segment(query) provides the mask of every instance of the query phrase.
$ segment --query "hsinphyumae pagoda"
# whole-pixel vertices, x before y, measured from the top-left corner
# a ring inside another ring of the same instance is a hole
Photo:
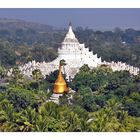
[[[52,72],[59,69],[59,63],[61,60],[65,60],[66,64],[65,68],[65,72],[67,80],[74,78],[75,74],[79,72],[79,68],[85,64],[86,64],[92,69],[103,64],[107,65],[111,67],[113,71],[127,70],[128,71],[132,74],[137,75],[140,71],[140,69],[136,67],[131,66],[125,63],[120,62],[116,62],[112,61],[112,62],[101,61],[101,57],[98,58],[96,53],[94,55],[92,51],[89,51],[89,48],[87,48],[86,49],[85,44],[80,44],[74,33],[72,29],[72,25],[70,24],[69,23],[69,28],[63,41],[58,49],[58,57],[54,60],[51,62],[48,63],[44,62],[46,61],[42,62],[31,61],[19,67],[22,73],[27,76],[29,77],[32,75],[32,71],[36,69],[40,69],[42,73],[43,76],[44,74],[44,77]],[[62,69],[63,74],[64,73],[64,69]]]
[[[75,36],[74,32],[73,32],[71,24],[69,24],[69,29],[65,37],[63,42],[62,43],[60,48],[58,48],[58,59],[62,59],[66,60],[66,63],[72,67],[77,68],[78,68],[84,65],[84,64],[88,64],[89,67],[96,67],[101,64],[101,58],[97,58],[97,54],[93,55],[93,52],[89,51],[89,48],[85,48],[85,45],[84,44],[80,44],[76,37]]]
[[[93,52],[89,51],[89,48],[87,48],[86,49],[85,44],[80,44],[77,38],[76,38],[74,33],[72,29],[72,25],[70,24],[69,23],[69,28],[67,33],[61,45],[58,49],[58,57],[54,60],[52,62],[48,63],[43,62],[42,65],[40,62],[40,67],[42,72],[44,75],[48,74],[53,71],[58,69],[60,60],[65,60],[66,64],[65,68],[65,72],[68,80],[70,79],[68,78],[74,78],[75,74],[79,71],[79,68],[85,64],[88,64],[89,67],[92,68],[96,67],[102,63],[101,61],[101,57],[99,58],[98,59],[97,54],[93,55]],[[63,69],[62,72],[64,72]]]

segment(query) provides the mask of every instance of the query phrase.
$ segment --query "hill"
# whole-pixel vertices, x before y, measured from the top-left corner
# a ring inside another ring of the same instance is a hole
[[[0,39],[9,42],[15,46],[26,44],[30,46],[31,46],[36,43],[42,43],[48,45],[52,45],[54,44],[50,44],[55,41],[54,40],[54,38],[56,42],[59,35],[60,37],[60,30],[55,27],[47,25],[39,24],[40,23],[28,22],[23,20],[13,19],[0,19]],[[62,29],[61,32],[63,31]]]
[[[48,32],[46,31],[51,31],[55,28],[53,26],[45,25],[37,23],[24,21],[25,20],[14,19],[0,18],[0,30],[5,30],[14,31],[20,29],[24,30],[33,29],[33,30],[35,29],[37,31]]]

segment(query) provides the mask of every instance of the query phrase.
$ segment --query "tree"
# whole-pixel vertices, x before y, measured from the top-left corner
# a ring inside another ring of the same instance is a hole
[[[4,79],[6,73],[4,72],[6,71],[4,67],[0,66],[0,79]]]
[[[33,91],[27,90],[23,88],[13,87],[14,88],[9,88],[7,91],[6,95],[5,96],[10,102],[11,103],[13,104],[15,110],[20,111],[23,109],[27,108],[28,106],[32,106],[37,102],[37,98],[38,99]]]
[[[42,78],[42,74],[40,70],[38,69],[34,69],[36,70],[32,71],[32,76],[33,80],[37,81],[36,82],[41,80]]]
[[[32,71],[32,77],[34,81],[31,83],[31,87],[36,88],[34,89],[39,88],[40,90],[40,83],[43,77],[42,73],[41,73],[40,69],[36,69]]]
[[[0,43],[0,50],[1,48],[0,55],[0,65],[7,66],[11,66],[12,64],[12,66],[16,64],[16,55],[14,51],[10,45],[10,43],[5,41],[1,42]]]
[[[59,97],[59,104],[63,106],[64,105],[68,105],[69,103],[68,97],[67,93],[64,93],[63,95]]]
[[[81,73],[82,72],[89,72],[90,70],[89,66],[86,64],[85,64],[79,69]]]
[[[19,68],[18,67],[14,67],[12,70],[11,81],[10,81],[13,85],[22,87],[24,84],[24,77]]]
[[[109,132],[120,131],[121,123],[118,121],[117,116],[118,107],[120,107],[118,103],[117,103],[113,100],[109,100],[105,108],[103,108],[98,111],[94,113],[93,112],[94,118],[92,122],[92,129],[93,131],[102,132],[107,132],[105,131]]]
[[[0,117],[1,115],[0,120],[0,124],[1,128],[0,126],[0,131],[7,131],[5,132],[10,131],[14,131],[14,130],[16,131],[15,125],[14,121],[15,122],[17,114],[15,112],[13,105],[6,99],[5,99],[1,101],[0,106],[0,111],[1,109],[0,113]]]

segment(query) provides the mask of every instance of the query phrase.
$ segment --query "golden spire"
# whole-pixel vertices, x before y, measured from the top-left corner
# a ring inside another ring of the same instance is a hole
[[[55,81],[54,88],[53,92],[59,94],[61,94],[65,92],[68,92],[68,88],[66,83],[62,75],[61,68],[62,70],[62,65],[60,60],[59,68],[59,72],[57,80]]]

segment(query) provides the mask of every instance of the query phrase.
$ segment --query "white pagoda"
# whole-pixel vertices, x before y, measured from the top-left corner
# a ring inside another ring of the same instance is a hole
[[[89,51],[89,48],[85,48],[85,44],[80,44],[76,37],[75,36],[74,32],[73,32],[71,24],[69,24],[69,28],[67,33],[65,37],[63,43],[62,41],[61,46],[62,47],[58,48],[58,58],[61,59],[67,60],[66,61],[67,63],[72,62],[74,67],[80,67],[85,64],[88,64],[89,67],[96,67],[101,64],[101,57],[99,58],[97,58],[97,54],[93,55],[93,52]]]
[[[67,33],[61,45],[58,49],[58,57],[56,59],[51,62],[46,64],[47,67],[51,67],[50,68],[51,71],[57,69],[58,69],[59,61],[63,59],[66,61],[65,72],[68,78],[70,76],[72,78],[73,78],[75,74],[79,71],[79,68],[85,64],[87,64],[90,68],[94,68],[101,64],[101,57],[99,58],[98,59],[97,54],[93,55],[93,52],[89,51],[89,48],[87,48],[86,49],[85,44],[80,44],[78,40],[75,36],[74,32],[73,32],[71,24],[69,24],[69,28]]]
[[[60,60],[64,59],[66,62],[65,70],[62,71],[65,72],[67,77],[67,79],[72,78],[74,78],[75,74],[79,71],[79,68],[85,64],[87,64],[90,68],[94,68],[101,64],[101,57],[99,58],[98,59],[97,54],[93,55],[93,52],[89,51],[89,48],[87,48],[86,49],[85,44],[80,44],[78,40],[75,36],[74,32],[73,32],[71,23],[70,22],[68,31],[61,45],[58,49],[58,57],[54,60],[53,61],[48,63],[44,62],[38,63],[40,62],[34,62],[36,61],[29,62],[20,67],[20,69],[24,75],[26,75],[30,77],[32,75],[32,71],[35,69],[40,69],[42,73],[44,76],[48,75],[59,68],[59,64]]]
[[[32,75],[32,71],[36,69],[40,69],[44,77],[52,72],[56,70],[58,70],[60,60],[64,59],[66,61],[66,65],[64,70],[62,70],[66,75],[68,80],[72,79],[79,71],[79,68],[85,64],[86,64],[92,69],[97,67],[103,64],[110,66],[113,70],[114,71],[127,70],[131,73],[135,75],[139,73],[140,69],[138,68],[136,68],[121,62],[111,62],[101,61],[101,57],[98,58],[96,53],[94,55],[92,51],[89,51],[89,48],[87,48],[86,49],[85,44],[80,44],[74,33],[72,29],[72,25],[70,24],[69,23],[69,28],[67,33],[61,45],[58,49],[58,57],[54,60],[52,62],[46,63],[45,61],[40,63],[35,61],[32,61],[27,63],[22,66],[19,67],[22,73],[27,76],[29,77]]]

